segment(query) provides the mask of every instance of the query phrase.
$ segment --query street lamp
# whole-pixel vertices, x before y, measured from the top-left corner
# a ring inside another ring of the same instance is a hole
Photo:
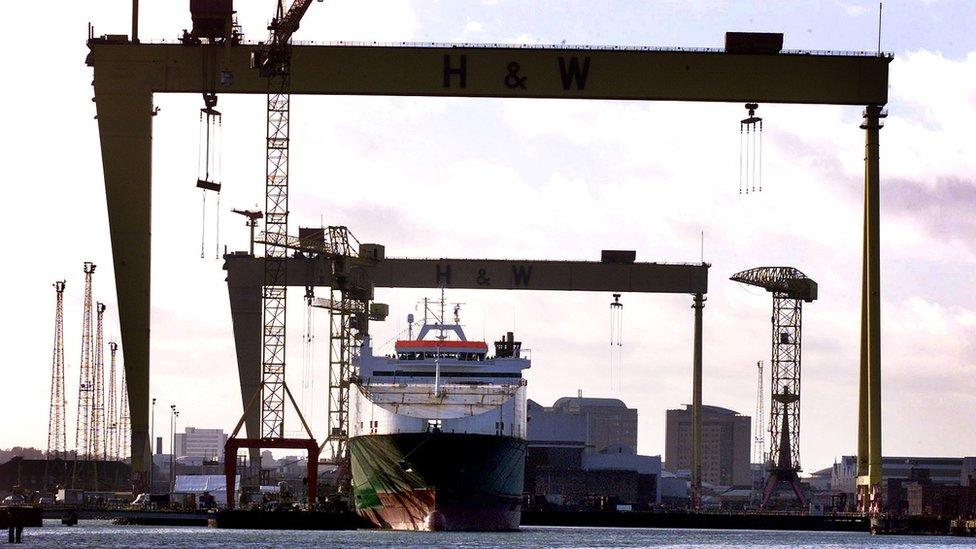
[[[171,405],[171,418],[170,429],[171,427],[170,453],[171,457],[170,462],[170,472],[169,476],[170,486],[170,493],[171,495],[175,487],[175,478],[174,474],[175,466],[175,420],[177,412],[175,405]]]
[[[180,414],[178,410],[174,412],[175,417],[174,418],[174,446],[173,453],[174,467],[175,465],[175,436],[178,418]],[[175,469],[173,475],[173,479],[174,491],[175,489]]]
[[[155,423],[154,419],[155,415],[155,410],[156,398],[152,398],[151,417],[151,427],[150,456],[151,458],[149,476],[149,487],[148,491],[151,495],[154,490],[154,464],[155,448],[154,427]]]

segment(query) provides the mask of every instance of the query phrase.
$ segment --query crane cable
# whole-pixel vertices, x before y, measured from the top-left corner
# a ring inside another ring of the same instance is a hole
[[[759,120],[759,136],[758,140],[759,144],[759,159],[758,168],[759,192],[762,192],[762,144],[763,122],[761,118]]]
[[[204,93],[204,99],[205,107],[201,109],[199,117],[200,125],[198,160],[197,187],[201,189],[202,196],[201,233],[201,259],[205,258],[206,220],[206,197],[207,191],[213,191],[217,193],[215,219],[215,258],[220,259],[220,195],[222,186],[220,182],[221,152],[222,114],[214,108],[217,103],[217,96],[213,93]]]
[[[306,310],[303,329],[303,353],[301,406],[303,415],[311,421],[314,410],[314,377],[315,355],[315,321],[314,308],[311,304],[311,300],[308,300]]]
[[[739,172],[739,195],[743,194],[744,171],[743,160],[744,138],[744,123],[740,123],[740,139]]]
[[[221,189],[217,190],[215,221],[215,260],[220,260],[220,228],[221,212],[220,207]],[[222,143],[218,142],[215,145],[215,155],[214,170],[218,175],[222,174]],[[215,141],[222,140],[222,115],[218,114],[216,118],[218,129],[214,136]]]
[[[622,345],[623,313],[623,305],[620,301],[620,294],[616,292],[613,296],[614,300],[610,304],[610,385],[611,391],[614,387],[614,370],[616,369],[616,384],[618,389],[622,386],[621,381]]]
[[[201,250],[200,255],[201,259],[205,257],[204,249],[205,243],[206,209],[206,190],[201,189],[202,202],[201,217]],[[209,145],[209,135],[205,138],[202,132],[206,131],[209,134],[204,125],[204,111],[201,109],[199,116],[199,141],[202,142],[206,141]],[[198,171],[204,160],[203,160],[201,152],[205,148],[198,146]],[[209,155],[209,146],[206,154]]]
[[[762,191],[762,147],[763,119],[755,115],[759,105],[755,103],[747,103],[745,107],[749,115],[740,121],[740,147],[739,170],[739,194],[748,194]]]
[[[206,215],[206,190],[201,190],[202,196],[201,239],[201,248],[200,257],[202,260],[205,256],[205,237]]]

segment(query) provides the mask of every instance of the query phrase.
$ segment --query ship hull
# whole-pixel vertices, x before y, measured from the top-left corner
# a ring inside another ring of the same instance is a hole
[[[520,519],[520,501],[523,485],[526,444],[523,439],[507,436],[431,432],[357,436],[349,441],[356,510],[379,527],[402,530],[500,531],[518,530]]]

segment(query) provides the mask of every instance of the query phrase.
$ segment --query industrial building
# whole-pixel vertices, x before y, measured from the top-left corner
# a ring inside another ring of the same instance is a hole
[[[105,492],[124,491],[128,489],[131,469],[128,464],[120,461],[57,459],[27,459],[20,457],[15,457],[5,463],[0,464],[0,496],[5,496],[18,487],[28,492],[38,492],[52,495],[60,488],[87,490],[93,492]]]
[[[578,416],[582,418],[585,431],[585,451],[588,453],[604,451],[612,446],[623,445],[635,453],[637,448],[637,436],[638,410],[629,408],[620,399],[578,397],[562,397],[555,401],[549,411],[568,416]]]
[[[530,505],[569,508],[605,508],[621,505],[636,509],[652,507],[661,503],[661,456],[644,456],[636,454],[637,412],[618,399],[571,397],[559,398],[550,408],[531,400],[527,404],[527,452],[525,472],[525,491],[530,497]],[[686,496],[686,492],[669,485],[669,494]]]
[[[976,457],[927,457],[887,456],[882,458],[883,481],[896,480],[907,480],[917,477],[920,471],[926,471],[927,477],[934,483],[948,485],[969,485],[974,483],[976,461]],[[853,493],[854,482],[857,460],[855,456],[844,456],[833,466],[831,478],[831,489],[835,491]]]
[[[976,502],[976,495],[972,494],[976,486],[976,457],[934,457],[888,456],[882,458],[882,474],[883,506],[885,512],[900,515],[933,514],[952,514],[953,510],[971,509]],[[843,498],[848,508],[853,508],[857,460],[855,456],[843,456],[831,469],[830,491]]]
[[[184,432],[175,434],[175,456],[182,457],[198,458],[211,461],[223,461],[224,446],[227,440],[227,434],[221,429],[204,429],[192,427],[186,427]]]
[[[750,469],[751,418],[732,410],[716,406],[704,405],[702,409],[702,443],[701,476],[703,482],[721,486],[751,486],[752,480]],[[666,411],[665,469],[671,472],[691,470],[692,426],[692,405],[686,405],[684,409],[674,409]]]

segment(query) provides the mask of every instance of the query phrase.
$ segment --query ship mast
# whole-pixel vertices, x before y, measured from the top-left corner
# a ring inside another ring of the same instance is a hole
[[[434,396],[438,398],[441,394],[440,387],[440,362],[441,348],[440,344],[444,341],[446,337],[444,333],[445,311],[445,289],[441,285],[440,312],[440,318],[438,319],[439,331],[439,335],[437,338],[437,345],[435,348],[435,354],[434,359],[435,373]]]
[[[445,316],[445,288],[441,285],[441,296],[439,304],[440,306],[440,315],[438,319],[438,322],[440,326],[438,340],[442,341],[446,339],[444,332]],[[438,350],[439,353],[439,347]]]

